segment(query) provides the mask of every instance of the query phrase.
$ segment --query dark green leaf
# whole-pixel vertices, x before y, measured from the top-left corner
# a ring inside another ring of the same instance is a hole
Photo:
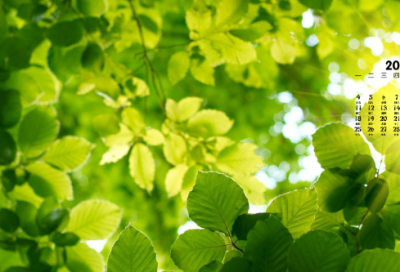
[[[327,11],[329,8],[332,2],[332,0],[300,0],[298,1],[307,7],[312,9],[319,10]]]
[[[385,249],[374,249],[372,250],[366,250],[361,253],[352,259],[348,267],[347,268],[346,272],[376,272],[380,271],[385,272],[398,272],[400,265],[400,253],[391,250]]]
[[[33,237],[35,237],[39,235],[38,226],[37,228],[36,221],[37,210],[34,205],[28,202],[22,201],[18,201],[17,204],[16,208],[16,212],[18,215],[20,219],[20,225],[23,230],[29,235]]]
[[[2,129],[0,129],[0,165],[5,165],[9,164],[13,162],[16,156],[17,148],[15,143],[11,135],[6,131]]]
[[[21,112],[22,108],[20,98],[19,92],[12,90],[8,90],[4,91],[0,91],[0,128],[8,128],[12,127],[17,124],[21,116]]]
[[[252,264],[247,260],[243,258],[233,258],[224,264],[220,272],[237,272],[252,271]]]
[[[252,262],[254,267],[254,272],[262,272],[266,271],[271,272],[285,272],[287,268],[287,257],[290,247],[293,242],[292,236],[279,220],[273,217],[270,218],[263,221],[258,221],[256,225],[249,233],[247,238],[248,240],[245,250],[244,257]]]
[[[361,229],[359,233],[359,239],[361,246],[365,249],[383,248],[394,249],[395,245],[395,240],[393,231],[388,224],[388,222],[384,221],[381,217],[375,214],[370,214],[364,221],[362,225]]]
[[[0,228],[7,232],[11,233],[16,231],[20,223],[20,221],[18,215],[14,212],[10,210],[5,208],[1,208],[0,211]]]
[[[247,240],[247,236],[248,234],[254,227],[259,220],[264,220],[270,217],[270,214],[266,213],[260,213],[258,214],[245,214],[241,215],[235,220],[232,231],[232,235],[236,236],[238,240]]]
[[[381,179],[374,179],[369,182],[367,189],[367,193],[368,192],[365,198],[365,203],[371,213],[377,213],[382,209],[386,202],[387,198],[389,194],[389,189],[388,185],[385,180]]]
[[[52,236],[51,241],[54,242],[56,245],[61,246],[72,246],[78,243],[80,239],[76,234],[69,232],[64,233],[58,232],[57,232]]]
[[[219,272],[223,265],[221,262],[217,261],[213,261],[208,264],[202,267],[199,271],[200,272]]]
[[[60,46],[70,46],[78,42],[82,39],[83,35],[83,28],[79,20],[72,21],[67,21],[59,22],[52,26],[46,31],[46,35],[53,45]]]

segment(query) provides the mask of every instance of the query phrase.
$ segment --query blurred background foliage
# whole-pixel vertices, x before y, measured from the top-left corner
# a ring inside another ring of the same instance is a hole
[[[317,127],[331,121],[351,122],[356,95],[371,87],[356,75],[367,75],[378,61],[397,53],[400,41],[399,20],[396,12],[400,7],[400,2],[393,0],[248,0],[99,0],[0,0],[0,89],[17,89],[21,94],[24,113],[37,104],[52,104],[56,107],[60,124],[60,137],[70,135],[83,137],[95,145],[90,158],[85,166],[69,174],[74,187],[74,199],[64,205],[71,207],[86,199],[97,198],[110,200],[124,210],[120,231],[130,222],[148,235],[153,242],[162,268],[169,269],[174,267],[169,257],[169,250],[181,226],[190,226],[184,202],[179,196],[169,197],[165,189],[165,177],[171,166],[160,147],[150,147],[156,165],[154,189],[150,192],[139,187],[129,173],[128,156],[112,164],[98,165],[108,148],[92,124],[98,115],[120,113],[125,106],[133,107],[141,112],[147,126],[161,130],[164,118],[166,97],[177,101],[190,96],[203,98],[202,107],[224,112],[235,123],[226,136],[237,142],[246,141],[257,145],[256,153],[263,158],[265,165],[255,176],[268,188],[264,194],[264,204],[279,194],[293,189],[306,187],[315,180],[321,171],[310,145],[311,137]],[[118,232],[102,247],[101,243],[93,244],[106,258]],[[130,89],[128,81],[132,79],[142,79],[145,85],[135,85]],[[264,210],[264,206],[256,205],[253,210]]]

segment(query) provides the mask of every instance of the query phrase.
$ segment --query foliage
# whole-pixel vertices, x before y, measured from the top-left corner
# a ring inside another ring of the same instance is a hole
[[[0,271],[103,271],[107,257],[109,271],[152,271],[181,268],[185,271],[312,271],[317,261],[333,271],[389,271],[397,268],[398,254],[394,251],[399,234],[399,182],[398,143],[393,137],[383,144],[382,137],[365,137],[385,157],[386,173],[376,169],[367,143],[343,123],[328,124],[314,133],[313,142],[316,156],[324,171],[317,182],[310,186],[306,179],[294,184],[288,181],[305,167],[299,162],[312,153],[309,136],[301,135],[294,139],[286,135],[284,127],[291,129],[287,115],[294,109],[302,113],[295,125],[307,127],[324,124],[353,109],[351,101],[332,97],[326,90],[331,73],[326,70],[333,63],[339,66],[342,79],[361,73],[379,58],[363,46],[350,50],[346,44],[366,38],[373,29],[397,30],[397,1],[229,0],[160,1],[146,0],[0,0]],[[186,222],[185,205],[191,220],[204,229],[184,232],[173,245],[170,259],[169,252],[179,226]],[[260,171],[279,182],[275,190],[268,190],[254,175]],[[304,12],[312,13],[315,28],[303,28],[301,22]],[[248,214],[250,205],[265,205],[270,200],[265,214]],[[101,254],[90,248],[91,240],[105,241],[106,245]],[[396,47],[386,39],[384,43],[385,55]],[[319,39],[318,46],[309,46],[310,36]],[[317,246],[324,247],[332,253],[324,257]],[[281,96],[290,94],[290,102],[282,102]],[[313,252],[313,260],[303,252]],[[144,230],[148,237],[134,227]]]

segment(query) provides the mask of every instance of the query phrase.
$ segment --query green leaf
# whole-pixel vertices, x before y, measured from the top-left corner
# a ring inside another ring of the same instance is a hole
[[[249,4],[249,0],[223,0],[218,3],[217,8],[216,22],[215,23],[217,27],[223,27],[223,26],[235,23],[243,16],[245,15],[248,9]]]
[[[332,0],[299,0],[299,2],[307,7],[312,9],[319,10],[327,11],[329,8],[332,2]]]
[[[257,214],[244,214],[237,217],[234,223],[232,231],[232,235],[236,236],[238,240],[247,240],[248,233],[252,230],[258,221],[268,219],[271,215],[267,213],[259,213]]]
[[[156,272],[158,266],[154,249],[150,239],[144,234],[129,224],[121,233],[118,239],[113,246],[109,257],[107,267],[109,272],[123,272],[127,271],[144,272]]]
[[[55,243],[58,246],[71,246],[75,245],[79,242],[80,238],[75,234],[70,232],[63,233],[57,232],[51,237],[51,241]]]
[[[104,115],[99,115],[95,117],[93,121],[93,125],[95,129],[101,136],[105,137],[110,135],[117,134],[120,130],[119,122],[117,116],[114,114],[102,114]]]
[[[107,152],[103,154],[100,164],[101,165],[108,164],[106,163],[116,162],[126,155],[129,151],[130,149],[130,145],[128,144],[124,144],[122,145],[116,145],[111,147]]]
[[[252,271],[252,264],[247,260],[243,258],[237,257],[238,258],[234,258],[226,262],[225,263],[220,271],[221,272],[235,272]]]
[[[21,111],[22,109],[19,92],[12,90],[6,90],[4,91],[0,91],[0,128],[8,128],[12,127],[17,124],[21,116]]]
[[[77,0],[76,3],[77,6],[79,11],[84,15],[88,17],[97,17],[101,15],[107,11],[108,7],[108,1],[106,0]]]
[[[13,191],[9,193],[11,196],[17,200],[22,201],[28,201],[31,203],[37,208],[40,206],[43,201],[43,199],[37,195],[35,194],[34,190],[30,187],[28,183],[24,183],[24,184],[20,186],[16,186]]]
[[[361,229],[359,233],[359,239],[361,246],[365,249],[383,248],[394,249],[395,245],[395,239],[394,234],[392,230],[386,221],[385,221],[379,216],[375,214],[370,214],[364,221],[362,225]]]
[[[251,42],[246,42],[228,33],[219,33],[207,37],[207,41],[210,41],[211,46],[217,51],[220,52],[221,56],[225,61],[226,63],[243,65],[253,61],[257,60],[257,56],[256,51],[254,47]]]
[[[173,165],[177,165],[183,163],[184,163],[184,159],[187,152],[187,148],[186,143],[183,137],[177,134],[173,133],[168,133],[170,134],[166,135],[164,144],[163,148],[163,152],[165,157],[167,161]]]
[[[144,130],[145,126],[145,124],[139,111],[134,108],[128,107],[130,108],[125,108],[121,114],[123,123],[127,125],[135,135],[139,134]]]
[[[221,269],[223,265],[221,262],[217,261],[213,261],[208,264],[202,267],[199,271],[200,272],[219,272]]]
[[[83,202],[82,202],[73,208],[70,213],[70,219],[67,228],[67,232],[72,232],[79,236],[83,240],[99,240],[108,238],[116,229],[119,225],[121,213],[120,209],[114,204],[110,202],[101,200],[88,200]]]
[[[190,34],[190,38],[192,39],[199,38],[199,34],[203,33],[211,26],[212,20],[212,12],[203,1],[193,1],[191,8],[186,11],[186,18],[185,16],[187,27],[191,30]]]
[[[16,172],[14,169],[7,169],[3,171],[1,175],[1,181],[4,188],[7,192],[8,192],[12,191],[17,183],[17,179]]]
[[[192,56],[191,59],[190,71],[193,77],[198,81],[204,84],[210,85],[213,86],[215,85],[214,74],[214,69],[212,65],[203,56],[197,55],[196,56]]]
[[[133,177],[135,181],[140,187],[149,191],[152,191],[154,185],[153,185],[155,173],[155,165],[152,153],[151,152],[148,147],[141,143],[137,143],[133,148],[130,155],[129,160],[129,167],[131,176]]]
[[[35,237],[39,235],[39,231],[36,224],[36,220],[37,210],[35,206],[29,202],[23,201],[18,201],[17,204],[16,208],[16,212],[18,216],[20,219],[20,227],[29,235],[33,237]]]
[[[296,50],[295,46],[291,43],[288,43],[285,38],[281,37],[281,36],[280,32],[276,34],[276,38],[272,44],[271,49],[271,54],[273,58],[277,63],[284,64],[291,64],[295,61],[296,55]]]
[[[65,47],[70,46],[78,42],[82,39],[84,31],[82,26],[79,20],[75,20],[73,21],[67,21],[59,22],[55,24],[48,29],[47,28],[46,34],[47,38],[51,41],[53,45],[59,46],[63,46]]]
[[[185,175],[189,168],[186,164],[180,164],[170,169],[167,173],[165,181],[165,187],[169,197],[175,196],[176,195],[180,192]]]
[[[69,200],[73,199],[71,182],[67,174],[61,171],[55,169],[43,162],[37,161],[27,166],[26,169],[31,175],[28,181],[30,186],[32,187],[36,194],[42,197],[53,196],[60,200]]]
[[[242,189],[231,179],[225,175],[215,172],[198,172],[195,186],[190,194],[189,194],[187,206],[189,216],[195,223],[201,227],[216,231],[220,231],[230,236],[231,230],[234,222],[237,217],[242,214],[247,213],[249,205]]]
[[[352,259],[349,265],[346,270],[346,272],[374,272],[378,271],[393,272],[397,272],[400,265],[400,253],[395,252],[391,250],[385,249],[375,249],[371,250],[366,250],[362,252]]]
[[[355,156],[361,154],[371,155],[369,147],[362,137],[356,136],[354,130],[345,124],[339,123],[332,123],[319,128],[313,136],[313,145],[318,161],[324,169],[337,167],[342,168],[349,168]]]
[[[68,211],[59,207],[57,200],[53,196],[45,199],[38,210],[36,216],[36,223],[40,234],[43,235],[49,234],[54,231],[61,226],[63,222],[68,219]]]
[[[150,129],[145,130],[145,132],[143,136],[143,139],[147,144],[155,146],[160,145],[165,142],[163,141],[165,140],[163,135],[159,130],[150,128]]]
[[[89,42],[86,47],[86,48],[81,57],[82,65],[85,69],[95,72],[101,72],[103,68],[104,64],[104,54],[105,54],[102,49],[97,43]]]
[[[187,272],[197,272],[200,268],[214,260],[221,262],[225,254],[226,247],[223,239],[220,234],[203,229],[204,230],[189,230],[179,236],[172,246],[171,249],[171,257],[177,267]]]
[[[23,118],[19,128],[18,139],[18,143],[22,151],[26,157],[30,158],[39,156],[43,150],[47,148],[56,137],[58,132],[59,127],[59,123],[56,118],[56,112],[52,106],[39,106],[26,114]]]
[[[10,210],[5,208],[1,208],[0,211],[0,228],[5,231],[11,233],[15,232],[19,226],[20,222],[18,215],[14,212]]]
[[[336,212],[340,210],[345,208],[349,198],[351,195],[350,189],[356,181],[345,175],[349,172],[345,170],[330,169],[323,171],[316,183],[315,182],[315,187],[318,197],[319,206],[324,210],[330,212]]]
[[[400,175],[400,163],[398,158],[400,157],[400,140],[399,140],[395,142],[387,149],[385,156],[385,162],[386,170],[395,174]]]
[[[31,272],[31,270],[25,267],[11,267],[6,270],[4,271],[7,272]]]
[[[394,205],[390,206],[386,206],[383,211],[383,218],[393,230],[394,231],[398,234],[396,235],[400,235],[400,205]]]
[[[91,143],[82,138],[71,136],[66,136],[54,142],[49,148],[43,157],[44,161],[63,170],[71,171],[77,168],[83,164],[88,158],[90,154],[90,150],[94,147]]]
[[[29,66],[32,51],[30,45],[28,41],[22,38],[17,36],[12,36],[14,37],[9,37],[1,43],[0,48],[0,67],[5,69],[16,70],[26,68]]]
[[[345,244],[340,237],[333,233],[318,230],[316,231],[312,231],[305,234],[295,241],[289,252],[288,259],[288,271],[292,272],[313,271],[317,272],[321,271],[340,272],[345,270],[350,260],[350,256]]]
[[[370,181],[367,188],[368,193],[365,197],[365,203],[368,208],[370,212],[375,214],[379,212],[384,206],[388,197],[389,193],[389,189],[388,185],[385,180],[379,179],[378,178]]]
[[[302,190],[296,190],[279,196],[272,200],[271,204],[268,206],[267,211],[269,213],[278,213],[282,220],[283,225],[287,228],[295,239],[299,237],[310,230],[311,225],[314,220],[317,209],[317,195],[313,189],[306,189]]]
[[[181,122],[185,121],[191,117],[196,113],[197,113],[203,101],[203,99],[196,97],[186,97],[177,103],[173,100],[171,99],[167,99],[166,106],[166,112],[168,119],[169,119],[176,122]]]
[[[0,165],[5,165],[9,164],[13,162],[16,156],[17,152],[17,147],[15,142],[10,134],[6,131],[2,129],[0,129]]]
[[[72,247],[67,247],[66,250],[67,259],[66,266],[70,272],[75,272],[104,272],[104,261],[102,255],[98,253],[93,249],[89,247],[84,243],[79,243]]]
[[[292,237],[287,229],[282,224],[279,220],[271,216],[269,219],[258,221],[255,227],[248,234],[244,257],[252,262],[254,267],[254,272],[262,272],[266,271],[271,272],[285,272],[287,268],[287,257],[291,244],[292,246],[293,241]]]
[[[135,77],[134,77],[125,81],[125,86],[128,93],[128,98],[143,97],[147,96],[151,93],[150,92],[148,85],[147,86],[146,82],[139,78]]]
[[[188,126],[188,132],[195,137],[202,137],[207,138],[213,136],[221,135],[227,133],[231,128],[234,122],[228,118],[225,113],[216,110],[206,109],[208,110],[203,110],[197,113],[192,117],[188,121],[187,128]]]
[[[186,51],[182,51],[176,53],[172,55],[168,63],[168,76],[173,86],[185,77],[189,69],[190,65],[190,59],[188,54]]]
[[[262,158],[256,155],[255,151],[257,148],[257,146],[251,143],[243,142],[228,147],[222,150],[219,154],[217,158],[216,164],[218,168],[222,171],[233,175],[242,174],[246,174],[248,175],[253,174],[259,170],[264,164]]]
[[[315,219],[311,226],[311,230],[322,230],[327,231],[331,230],[335,228],[339,228],[341,225],[345,220],[342,211],[334,213],[330,213],[322,211],[318,211],[315,216]],[[358,223],[360,222],[359,220]]]

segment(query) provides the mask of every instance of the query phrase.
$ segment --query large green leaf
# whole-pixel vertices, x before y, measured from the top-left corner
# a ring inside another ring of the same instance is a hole
[[[371,250],[366,250],[361,253],[352,259],[345,272],[375,272],[379,271],[390,272],[398,272],[400,265],[400,253],[395,252],[391,250],[385,249],[375,249]]]
[[[17,214],[20,219],[20,227],[29,235],[33,237],[36,237],[39,233],[39,231],[36,224],[36,218],[37,210],[35,206],[29,202],[25,201],[19,201],[17,202],[16,211]]]
[[[247,240],[247,236],[249,232],[253,229],[257,222],[261,220],[264,220],[270,217],[270,214],[266,213],[260,213],[256,214],[245,214],[241,215],[235,220],[232,231],[232,235],[236,236],[238,240]]]
[[[395,239],[393,231],[390,227],[389,224],[378,215],[374,214],[370,214],[364,221],[362,225],[361,229],[359,233],[359,239],[361,246],[365,249],[383,248],[394,249],[395,245]]]
[[[348,171],[344,170],[332,169],[328,169],[323,172],[320,176],[318,180],[315,184],[315,189],[317,193],[319,206],[324,210],[330,212],[336,212],[340,210],[345,208],[351,192],[350,190],[355,181],[347,176]]]
[[[252,271],[252,263],[247,260],[246,259],[237,257],[238,258],[234,258],[226,262],[225,263],[221,269],[220,272],[235,272]]]
[[[153,184],[155,173],[155,165],[153,157],[151,152],[148,147],[141,143],[137,143],[133,148],[130,155],[129,160],[129,167],[131,176],[133,177],[135,181],[140,187],[149,191],[152,191],[154,185]]]
[[[265,193],[267,189],[265,185],[253,175],[234,175],[233,177],[236,182],[242,187],[246,196],[251,204],[258,205],[265,205],[266,203]]]
[[[383,212],[383,217],[385,221],[387,221],[390,226],[397,234],[398,235],[400,235],[400,205],[394,205],[390,206],[386,206],[382,212]]]
[[[96,16],[100,16],[102,14],[107,11],[108,5],[108,1],[106,0],[77,0],[76,3],[79,11],[84,15],[90,17]]]
[[[237,174],[253,174],[259,170],[264,164],[263,159],[255,154],[257,146],[251,143],[244,142],[233,145],[226,148],[219,153],[216,164],[219,169],[232,175]]]
[[[196,182],[192,192],[189,194],[187,207],[190,218],[201,227],[216,231],[220,231],[230,236],[233,223],[238,216],[247,212],[249,207],[249,205],[242,189],[231,179],[225,175],[215,172],[198,172]]]
[[[339,228],[345,220],[342,211],[334,213],[330,213],[322,211],[318,211],[315,216],[315,219],[311,226],[311,230],[323,230],[328,231],[333,229],[334,228]],[[360,222],[359,220],[358,223]]]
[[[247,11],[249,3],[249,1],[245,0],[223,0],[218,3],[217,7],[216,24],[217,27],[223,27],[230,24],[237,22],[242,16],[244,16]]]
[[[72,247],[66,247],[66,251],[67,259],[66,266],[70,272],[104,272],[104,261],[102,255],[98,253],[93,249],[89,247],[84,243],[79,243]]]
[[[278,219],[272,217],[262,221],[263,220],[258,221],[256,225],[249,233],[247,237],[247,242],[245,250],[244,257],[252,262],[254,267],[254,272],[262,272],[266,271],[271,272],[285,272],[287,268],[287,255],[293,242],[292,237],[289,232]]]
[[[39,106],[25,115],[21,123],[19,128],[18,141],[19,145],[25,156],[30,157],[28,158],[39,156],[43,150],[47,148],[50,144],[56,137],[59,129],[59,124],[56,118],[56,112],[52,106]]]
[[[188,132],[195,137],[203,137],[205,138],[213,136],[221,135],[227,133],[231,128],[234,122],[228,118],[225,113],[216,110],[206,109],[208,110],[203,110],[197,113],[189,119],[188,124]]]
[[[220,234],[203,229],[204,230],[189,230],[182,234],[178,238],[171,247],[171,258],[178,267],[186,272],[197,272],[200,268],[214,260],[221,261],[225,254],[226,247],[224,239],[222,238]]]
[[[313,136],[313,145],[318,161],[324,169],[337,167],[342,168],[349,168],[355,156],[361,154],[371,155],[368,144],[360,136],[356,136],[354,130],[345,124],[339,123],[332,123],[319,128]]]
[[[317,272],[343,272],[346,268],[350,260],[350,256],[345,244],[340,237],[333,233],[317,230],[319,231],[312,231],[305,234],[295,241],[289,252],[288,259],[288,272],[295,272],[312,271]]]
[[[60,200],[70,200],[73,198],[71,182],[67,174],[54,168],[43,162],[38,161],[27,166],[26,169],[30,174],[30,177],[28,181],[30,185],[34,190],[36,194],[42,197],[53,196],[57,197]]]
[[[11,210],[5,208],[1,208],[0,211],[0,228],[5,231],[11,233],[16,231],[20,224],[20,222],[19,218],[17,214]]]
[[[112,272],[124,272],[128,271],[143,272],[156,272],[158,266],[154,249],[151,242],[147,236],[129,224],[121,233],[118,239],[113,246],[107,264],[107,271]]]
[[[89,200],[82,202],[72,209],[70,213],[70,219],[67,227],[67,231],[75,233],[83,240],[96,240],[105,239],[113,233],[119,225],[121,213],[120,209],[114,204],[110,202],[101,200]]]
[[[46,162],[59,168],[65,170],[71,171],[77,168],[84,163],[87,159],[90,153],[90,151],[93,147],[91,143],[82,138],[71,136],[67,136],[54,142],[49,148],[43,157]]]
[[[8,128],[13,126],[17,124],[21,116],[21,112],[22,108],[20,99],[20,95],[17,91],[11,90],[6,90],[4,91],[0,91],[0,128]]]
[[[315,191],[312,189],[306,189],[302,190],[298,190],[287,193],[277,197],[271,203],[268,207],[267,210],[268,213],[278,213],[282,220],[283,225],[288,229],[294,238],[298,238],[303,234],[309,231],[311,225],[314,220],[317,209],[317,197]]]
[[[70,46],[78,42],[82,39],[84,31],[80,21],[78,19],[73,21],[67,21],[59,22],[50,27],[46,32],[46,35],[53,45],[60,46]]]
[[[208,264],[202,267],[199,271],[200,272],[219,272],[223,265],[221,262],[217,261],[213,261]]]
[[[400,157],[400,140],[396,140],[387,150],[385,156],[385,162],[386,170],[395,174],[400,175],[400,163],[398,158]]]

